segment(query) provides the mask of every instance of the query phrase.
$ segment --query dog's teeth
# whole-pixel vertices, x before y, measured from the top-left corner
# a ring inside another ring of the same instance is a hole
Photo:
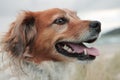
[[[63,49],[71,53],[72,53],[72,49],[70,48],[66,45],[64,45]]]
[[[87,51],[88,50],[84,49],[84,54],[87,55]]]
[[[69,48],[67,51],[71,53],[72,51],[73,50]]]
[[[65,44],[63,48],[66,50],[68,50],[70,48],[66,45]]]

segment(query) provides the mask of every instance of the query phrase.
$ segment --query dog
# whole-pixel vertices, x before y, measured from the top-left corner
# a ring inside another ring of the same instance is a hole
[[[96,48],[92,47],[88,47],[83,43],[92,43],[96,41],[101,31],[101,23],[98,21],[82,20],[78,17],[76,12],[66,9],[52,8],[54,9],[47,9],[49,10],[35,12],[29,11],[24,11],[20,13],[16,19],[11,25],[9,30],[4,36],[2,41],[3,45],[3,49],[10,60],[9,61],[11,68],[12,74],[16,79],[14,80],[76,80],[72,78],[75,74],[76,69],[74,63],[79,62],[86,62],[93,61],[99,54],[98,50]]]

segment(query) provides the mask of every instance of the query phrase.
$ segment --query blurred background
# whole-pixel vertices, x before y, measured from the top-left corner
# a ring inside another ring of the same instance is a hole
[[[0,0],[0,35],[4,34],[9,28],[9,24],[13,21],[15,20],[16,16],[20,11],[25,10],[30,10],[34,11],[43,10],[51,8],[65,8],[70,9],[76,11],[77,11],[79,17],[82,19],[97,20],[101,22],[102,24],[102,31],[99,39],[93,45],[97,47],[99,50],[102,56],[103,58],[104,56],[105,61],[103,61],[106,65],[107,61],[105,60],[109,60],[113,61],[113,63],[109,65],[114,67],[110,68],[110,69],[114,70],[110,72],[112,76],[114,73],[114,78],[104,79],[105,80],[120,80],[120,58],[119,60],[120,56],[120,0]],[[97,79],[91,79],[94,80],[99,80]]]

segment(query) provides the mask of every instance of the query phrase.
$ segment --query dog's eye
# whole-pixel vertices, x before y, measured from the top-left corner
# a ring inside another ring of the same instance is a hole
[[[53,23],[55,24],[62,25],[68,22],[69,21],[65,18],[64,17],[60,18],[57,18]]]

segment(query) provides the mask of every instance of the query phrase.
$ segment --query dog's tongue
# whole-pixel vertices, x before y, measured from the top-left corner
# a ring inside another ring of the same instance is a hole
[[[89,55],[98,56],[99,55],[99,51],[95,48],[91,47],[92,48],[89,48],[82,44],[75,44],[69,43],[71,44],[67,44],[71,47],[73,47],[71,48],[75,51],[73,52],[80,53],[81,53],[86,49],[87,54]]]

